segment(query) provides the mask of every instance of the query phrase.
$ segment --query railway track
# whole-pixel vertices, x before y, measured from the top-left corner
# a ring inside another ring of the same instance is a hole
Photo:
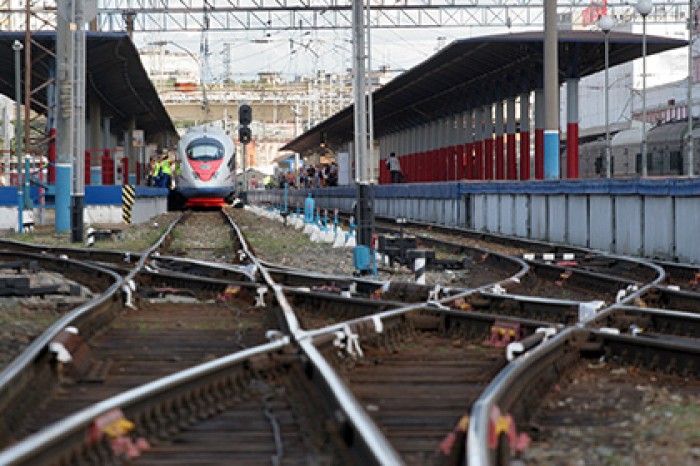
[[[609,427],[590,437],[588,462],[615,458],[626,439],[609,441],[629,422],[628,410],[645,397],[669,392],[669,399],[683,406],[696,405],[699,322],[695,292],[659,286],[664,271],[645,262],[584,253],[575,265],[514,258],[473,248],[464,253],[470,261],[489,260],[505,274],[475,290],[456,286],[434,287],[314,273],[262,262],[244,241],[235,247],[238,264],[210,264],[206,259],[178,257],[175,229],[155,257],[145,250],[118,267],[116,255],[88,259],[120,271],[123,285],[134,279],[137,286],[119,297],[139,309],[110,310],[93,324],[88,319],[79,325],[91,357],[59,365],[56,354],[33,361],[53,383],[31,419],[9,411],[2,418],[21,427],[15,446],[0,452],[0,464],[43,464],[51,461],[107,463],[137,453],[130,461],[139,464],[464,464],[507,464],[513,457],[534,464],[563,461],[584,428]],[[590,397],[589,385],[621,396],[619,407]],[[491,427],[514,426],[516,437],[497,430],[494,443]],[[581,309],[592,299],[605,301],[588,315]],[[566,291],[551,294],[542,282]],[[126,430],[113,437],[111,429],[120,426]],[[229,227],[238,235],[238,227],[222,217]],[[547,336],[577,324],[556,337]],[[564,432],[571,425],[579,431]]]
[[[700,381],[697,370],[700,359],[700,346],[677,339],[658,340],[581,328],[567,330],[530,354],[528,358],[521,360],[505,369],[480,398],[472,412],[473,433],[469,443],[469,465],[510,464],[511,458],[519,458],[527,464],[565,464],[581,462],[587,464],[692,464],[693,428],[686,430],[678,426],[685,422],[696,423],[696,413],[691,413],[687,420],[677,416],[700,401]]]
[[[56,346],[53,356],[46,362],[52,369],[52,376],[43,382],[43,390],[49,394],[33,407],[31,416],[7,407],[3,414],[12,427],[8,431],[3,443],[15,441],[52,423],[77,410],[126,390],[197,364],[266,342],[265,333],[271,321],[266,318],[265,300],[258,298],[257,285],[219,281],[187,279],[187,288],[178,287],[178,281],[161,274],[155,275],[137,283],[138,298],[132,300],[131,306],[114,313],[109,321],[102,319],[98,322],[86,321],[74,327],[80,333],[76,335],[65,329],[53,338],[49,347]]]
[[[640,288],[646,284],[663,278],[660,269],[642,261],[613,256],[605,256],[581,249],[565,247],[540,242],[482,234],[456,228],[413,225],[407,230],[415,234],[419,245],[443,250],[453,254],[459,254],[469,250],[473,256],[487,258],[493,256],[504,258],[515,256],[527,259],[527,273],[523,273],[517,280],[504,280],[500,287],[504,289],[499,291],[519,295],[547,297],[553,299],[576,301],[602,301],[611,304],[630,292],[632,288]],[[381,230],[396,235],[402,234],[403,229],[384,221]],[[481,274],[480,269],[475,269],[475,275]],[[470,288],[465,283],[463,288]],[[464,285],[460,283],[452,286]]]

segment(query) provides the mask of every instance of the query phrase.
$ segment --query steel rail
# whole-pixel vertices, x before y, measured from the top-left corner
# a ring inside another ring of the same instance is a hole
[[[675,341],[668,339],[658,340],[626,335],[617,335],[589,328],[571,327],[526,353],[505,367],[489,385],[474,405],[471,414],[471,421],[469,425],[467,447],[469,466],[491,466],[491,451],[488,447],[490,414],[500,399],[508,405],[499,407],[505,411],[517,401],[517,395],[508,392],[516,387],[523,391],[532,386],[537,375],[537,369],[549,364],[549,360],[558,352],[563,351],[568,342],[583,341],[579,335],[595,336],[602,339],[603,343],[614,344],[617,348],[633,346],[639,349],[639,354],[647,355],[655,350],[667,353],[660,359],[681,361],[679,353],[692,354],[696,360],[700,355],[700,346],[695,342],[687,343],[679,340]],[[683,366],[695,371],[697,365],[694,360]]]
[[[71,259],[51,258],[43,258],[33,255],[28,255],[27,257],[66,262],[97,272],[113,277],[114,283],[102,293],[91,300],[78,306],[73,310],[56,321],[36,339],[0,373],[0,400],[10,384],[14,383],[21,374],[28,370],[30,365],[34,363],[39,356],[53,339],[64,329],[79,318],[90,312],[94,308],[109,301],[121,287],[123,283],[122,277],[108,269],[89,264],[85,264]],[[26,255],[21,252],[14,255]]]
[[[126,410],[130,407],[164,394],[189,382],[196,381],[210,375],[226,370],[243,363],[254,356],[277,351],[289,344],[289,337],[284,337],[276,341],[240,351],[225,357],[219,358],[162,378],[141,386],[132,389],[84,409],[38,432],[0,453],[0,464],[9,466],[11,465],[28,464],[38,455],[52,447],[57,446],[70,437],[85,432],[96,418],[114,409]]]
[[[533,364],[545,357],[556,348],[557,342],[570,338],[579,329],[587,326],[592,321],[614,309],[622,308],[645,292],[657,286],[665,277],[665,271],[659,266],[650,262],[636,259],[626,258],[610,254],[600,254],[608,257],[617,258],[642,263],[656,270],[658,275],[655,280],[646,284],[617,303],[612,305],[582,321],[575,327],[570,327],[551,339],[525,353],[511,363],[492,381],[472,408],[471,417],[472,421],[469,426],[467,446],[468,464],[472,466],[490,466],[490,461],[488,445],[489,417],[495,400],[502,397],[506,389],[506,385],[510,385],[521,376]]]
[[[370,461],[374,464],[380,464],[390,466],[403,464],[403,461],[376,425],[367,414],[345,384],[314,346],[309,333],[301,329],[299,322],[284,293],[284,288],[273,280],[265,266],[253,255],[235,222],[227,216],[231,224],[241,239],[242,248],[258,268],[265,281],[274,291],[291,336],[300,347],[321,378],[311,378],[318,384],[324,385],[326,393],[333,397],[345,414],[348,425],[352,427],[358,441],[362,442],[364,448],[359,453],[365,461]]]

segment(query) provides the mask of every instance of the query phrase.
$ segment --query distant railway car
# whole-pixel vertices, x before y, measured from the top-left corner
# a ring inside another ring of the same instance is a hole
[[[688,163],[687,156],[687,139],[688,121],[675,121],[656,126],[647,131],[647,170],[649,176],[678,176],[688,171],[683,168]],[[642,168],[641,143],[642,138],[641,125],[618,133],[612,136],[610,142],[613,177],[632,177],[641,176]],[[579,145],[579,169],[581,178],[605,177],[605,141],[600,139]],[[695,174],[700,168],[700,128],[696,127],[693,131]]]
[[[232,139],[221,129],[213,126],[198,126],[189,128],[179,141],[177,149],[177,158],[180,168],[179,173],[175,173],[175,186],[172,193],[174,207],[215,207],[230,202],[235,191],[235,146]]]

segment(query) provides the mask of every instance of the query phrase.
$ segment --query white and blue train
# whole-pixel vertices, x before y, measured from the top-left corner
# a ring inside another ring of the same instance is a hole
[[[173,175],[174,179],[174,187],[172,194],[178,207],[218,207],[230,202],[234,195],[236,188],[236,151],[234,141],[222,129],[212,126],[198,126],[189,128],[179,141],[177,148],[177,160],[180,166]]]

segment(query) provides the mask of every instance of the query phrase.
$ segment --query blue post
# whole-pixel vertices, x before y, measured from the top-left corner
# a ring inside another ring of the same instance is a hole
[[[312,223],[314,214],[315,204],[314,200],[311,193],[309,193],[307,198],[305,202],[304,211],[304,223]]]
[[[283,212],[288,212],[288,183],[285,182],[284,185],[284,208]]]
[[[67,163],[56,163],[55,212],[55,228],[56,232],[65,232],[70,230],[70,217],[71,171],[71,164]]]
[[[558,180],[560,177],[559,162],[559,132],[555,131],[545,130],[544,135],[544,162],[545,180]]]
[[[333,221],[334,228],[334,232],[337,232],[338,224],[338,209],[335,209],[334,212],[334,223]]]

